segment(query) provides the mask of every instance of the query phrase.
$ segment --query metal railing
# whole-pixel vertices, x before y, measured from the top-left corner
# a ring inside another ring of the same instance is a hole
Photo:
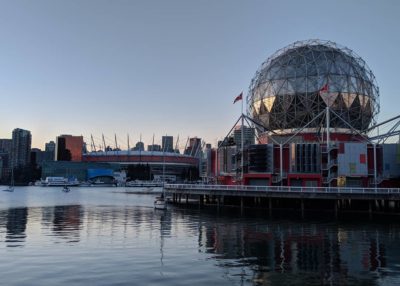
[[[224,185],[190,184],[166,184],[165,187],[166,190],[189,190],[216,191],[214,192],[223,191],[234,191],[257,192],[271,192],[294,193],[328,193],[351,194],[400,194],[400,188],[371,188],[349,187],[301,187],[279,186],[259,186],[237,185]]]

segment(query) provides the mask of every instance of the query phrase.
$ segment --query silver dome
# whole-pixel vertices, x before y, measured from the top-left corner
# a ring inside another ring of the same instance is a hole
[[[374,75],[365,62],[351,50],[329,41],[313,40],[296,42],[278,51],[263,63],[252,80],[247,98],[248,109],[249,115],[269,129],[275,131],[291,130],[303,127],[328,106],[333,111],[355,129],[364,132],[375,120],[376,116],[379,112],[379,92]],[[339,130],[349,130],[349,126],[333,115],[330,120],[330,126]],[[308,128],[316,129],[325,124],[325,119],[323,115],[319,120],[314,121]]]

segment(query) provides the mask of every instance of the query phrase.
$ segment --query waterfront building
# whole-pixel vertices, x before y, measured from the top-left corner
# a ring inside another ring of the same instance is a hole
[[[78,162],[82,161],[83,145],[83,136],[61,135],[57,137],[56,142],[56,150],[55,157],[57,161],[71,161]]]
[[[400,146],[398,142],[387,144],[381,143],[391,136],[389,133],[373,137],[368,136],[376,126],[376,117],[379,111],[379,91],[374,75],[365,62],[351,50],[329,41],[312,40],[295,43],[278,51],[265,61],[252,79],[247,97],[248,111],[246,119],[250,120],[257,137],[257,144],[250,144],[244,148],[244,155],[230,150],[240,146],[240,126],[234,130],[233,135],[236,147],[229,145],[231,135],[224,139],[218,150],[218,169],[215,176],[223,177],[225,183],[237,179],[238,183],[257,185],[313,187],[317,186],[378,187],[400,186]],[[243,170],[236,166],[243,157]],[[229,174],[229,170],[236,170],[233,174]]]
[[[42,165],[42,170],[41,179],[44,180],[48,177],[54,177],[75,178],[81,182],[86,181],[93,177],[94,178],[101,173],[101,170],[110,170],[111,175],[115,171],[120,171],[120,165],[115,163],[108,163],[86,162],[58,161],[44,161]]]
[[[127,169],[130,166],[137,166],[141,165],[148,166],[150,169],[151,177],[157,178],[163,175],[164,172],[166,176],[174,176],[177,181],[183,181],[186,179],[186,175],[190,169],[199,169],[199,159],[192,156],[171,152],[153,151],[131,151],[123,150],[121,151],[112,151],[104,152],[100,151],[87,153],[83,154],[82,161],[89,163],[98,163],[117,164],[121,170]]]
[[[30,160],[31,141],[32,139],[30,131],[18,128],[15,128],[12,133],[11,156],[11,168],[20,167],[25,166],[29,164]]]

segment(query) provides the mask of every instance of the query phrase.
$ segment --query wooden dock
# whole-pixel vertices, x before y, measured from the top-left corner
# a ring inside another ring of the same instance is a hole
[[[174,204],[185,204],[214,205],[219,208],[227,205],[240,207],[242,213],[245,208],[267,208],[270,212],[274,209],[299,209],[303,215],[305,210],[328,210],[333,211],[336,215],[341,211],[348,211],[365,212],[371,215],[374,213],[381,213],[400,214],[400,188],[341,188],[333,187],[329,188],[307,187],[267,186],[218,185],[196,184],[165,184],[165,191]]]

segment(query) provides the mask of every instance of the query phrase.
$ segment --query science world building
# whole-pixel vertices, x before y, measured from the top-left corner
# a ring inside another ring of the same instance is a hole
[[[238,182],[250,185],[273,185],[313,187],[333,186],[366,187],[399,186],[400,170],[400,148],[398,143],[387,144],[386,139],[394,133],[372,137],[377,123],[377,116],[379,112],[379,89],[373,73],[364,60],[350,49],[329,41],[309,40],[294,43],[278,51],[262,63],[251,82],[246,100],[248,111],[247,115],[256,131],[258,144],[247,145],[243,152],[236,150],[239,156],[233,155],[234,166],[233,171]],[[232,149],[232,146],[220,146],[219,153],[223,153],[226,148]]]

